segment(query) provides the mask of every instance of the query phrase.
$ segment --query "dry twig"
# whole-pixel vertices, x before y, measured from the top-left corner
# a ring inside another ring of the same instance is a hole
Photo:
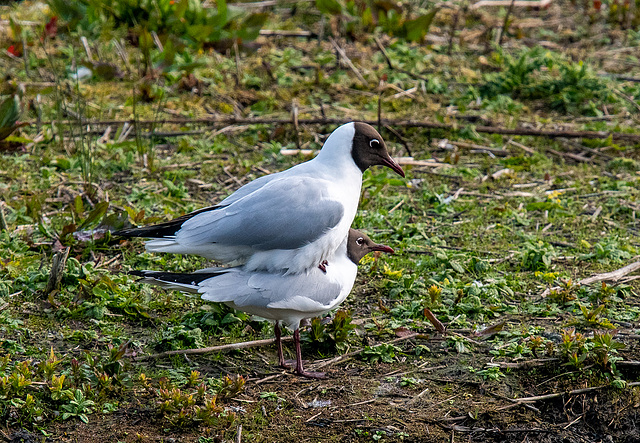
[[[375,42],[386,61],[389,69],[397,71],[408,75],[414,78],[421,80],[428,81],[429,79],[425,77],[404,69],[394,66],[387,53],[383,45],[378,37],[374,37]]]
[[[210,347],[191,349],[175,350],[144,356],[134,357],[134,360],[138,361],[163,358],[168,356],[177,355],[189,355],[204,354],[214,352],[219,352],[231,350],[235,350],[253,347],[263,346],[275,344],[275,339],[265,339],[263,340],[259,340],[235,343]],[[294,340],[292,336],[281,337],[282,342],[286,342]]]
[[[364,78],[360,72],[355,66],[350,59],[346,54],[346,53],[333,38],[329,37],[329,40],[334,48],[338,53],[341,58],[343,59],[346,64],[354,73],[362,85],[366,86],[367,82]]]
[[[556,398],[561,397],[565,395],[578,395],[590,393],[604,388],[610,387],[610,385],[603,385],[599,386],[595,386],[586,388],[578,389],[567,392],[559,392],[537,396],[525,397],[513,399],[520,403],[528,403],[533,402],[550,400]],[[629,387],[636,386],[640,386],[640,382],[633,382],[626,385]]]
[[[526,0],[481,0],[471,6],[471,9],[477,9],[481,7],[509,6],[511,3],[515,7],[519,7],[536,8],[543,9],[551,4],[552,0],[542,0],[538,1]]]
[[[475,126],[474,131],[481,133],[486,133],[521,136],[533,136],[553,138],[572,138],[605,139],[610,137],[615,141],[624,141],[632,143],[640,143],[640,134],[601,131],[549,130],[529,128],[507,128],[492,126]],[[173,119],[139,120],[135,123],[143,126],[167,124],[185,125],[190,124],[203,124],[213,126],[248,125],[259,124],[271,124],[280,125],[293,124],[290,118],[254,118],[226,117],[205,117],[190,119]],[[459,122],[448,124],[422,120],[410,120],[382,119],[380,123],[389,126],[457,131],[463,128]],[[95,121],[76,119],[74,120],[55,121],[55,123],[69,126],[74,125],[109,125],[129,123],[133,124],[135,120],[105,120]],[[338,118],[310,118],[298,120],[299,125],[339,125],[351,122],[354,119]],[[374,126],[378,124],[377,120],[364,119],[363,122]],[[52,125],[53,121],[40,122],[41,125]],[[27,124],[35,126],[39,122],[31,121]]]
[[[535,367],[540,366],[544,366],[550,363],[554,363],[560,360],[557,358],[542,358],[540,359],[536,359],[526,360],[519,362],[505,362],[491,363],[487,363],[487,366],[494,367],[498,367],[502,369],[514,369]]]
[[[70,247],[66,247],[66,248],[58,252],[53,256],[51,269],[49,278],[44,293],[46,297],[48,295],[59,287],[61,283],[64,271],[70,250]]]
[[[606,281],[610,281],[617,282],[617,281],[640,268],[640,261],[637,261],[617,270],[611,272],[599,274],[580,280],[577,284],[584,285],[588,285],[597,282]]]
[[[318,35],[310,31],[296,30],[263,30],[265,29],[259,31],[259,35],[267,37],[271,36],[286,37],[295,37],[310,38],[314,38]]]
[[[360,354],[364,348],[359,348],[359,349],[326,361],[317,363],[313,365],[313,369],[316,370],[322,368],[347,360],[356,355]],[[412,333],[398,338],[385,343],[388,344],[393,344],[404,341],[414,338],[419,338],[424,337],[424,334]]]

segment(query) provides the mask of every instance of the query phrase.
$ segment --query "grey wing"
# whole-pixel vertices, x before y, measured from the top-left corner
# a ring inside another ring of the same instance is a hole
[[[253,192],[245,195],[226,206],[220,206],[210,211],[205,211],[187,220],[176,234],[175,241],[185,245],[200,245],[210,243],[234,246],[249,246],[257,250],[284,249],[296,249],[314,241],[339,223],[344,213],[344,207],[339,201],[328,199],[325,192],[327,181],[307,177],[287,178],[271,180]]]
[[[316,312],[325,308],[329,309],[333,301],[340,296],[342,288],[339,284],[328,281],[325,275],[319,271],[306,274],[287,275],[268,273],[249,273],[238,270],[232,269],[229,272],[213,277],[200,283],[200,291],[203,299],[216,302],[232,302],[237,309],[250,308],[275,308],[294,310],[304,312]]]
[[[308,274],[289,275],[285,276],[267,273],[253,274],[248,281],[248,286],[262,292],[259,302],[267,304],[261,306],[271,308],[290,309],[305,312],[314,312],[331,306],[333,301],[341,295],[342,286],[328,280],[325,274],[315,269]],[[255,303],[259,300],[249,298],[235,302],[239,306],[244,306],[240,303],[251,304]]]
[[[228,273],[221,274],[203,281],[200,283],[198,292],[202,294],[201,298],[209,301],[226,303],[231,302],[235,308],[240,309],[249,307],[266,308],[270,302],[278,291],[282,289],[278,280],[287,279],[280,274],[273,274],[274,278],[269,280],[266,284],[259,286],[248,284],[253,275],[252,273],[244,272],[238,268],[231,268]]]
[[[247,284],[252,274],[241,271],[239,268],[230,268],[228,272],[217,275],[200,282],[198,292],[202,293],[202,298],[209,301],[220,302],[233,302],[244,297],[253,297],[259,299],[261,291],[251,287]]]
[[[264,186],[269,182],[282,179],[284,176],[284,174],[280,173],[273,174],[262,176],[244,185],[238,189],[233,193],[220,202],[217,206],[226,206],[254,192]]]

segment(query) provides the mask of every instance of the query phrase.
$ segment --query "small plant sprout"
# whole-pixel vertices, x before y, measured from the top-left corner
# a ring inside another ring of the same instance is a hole
[[[1,374],[6,372],[8,367],[11,360],[11,354],[7,354],[5,355],[0,357],[0,370]]]
[[[271,391],[269,392],[263,392],[260,394],[260,398],[272,401],[276,401],[281,400],[281,399],[276,392]]]
[[[235,419],[235,415],[227,412],[221,407],[216,404],[216,396],[207,393],[206,385],[202,383],[195,387],[190,387],[187,381],[182,389],[176,387],[165,377],[158,380],[159,389],[153,391],[157,398],[157,403],[159,411],[170,425],[175,428],[183,428],[201,424],[208,426],[220,426],[225,429],[232,424]]]
[[[536,278],[540,278],[548,284],[552,283],[558,278],[559,274],[558,272],[543,272],[537,271],[533,274]]]
[[[18,395],[22,395],[27,387],[32,385],[31,379],[27,377],[23,374],[18,372],[12,372],[8,377],[8,384],[13,392]]]
[[[566,356],[585,351],[585,347],[586,339],[583,334],[575,332],[575,328],[568,328],[563,330],[561,335],[562,339],[560,346],[561,353]]]
[[[447,337],[447,338],[444,344],[451,346],[455,349],[458,354],[462,354],[470,352],[470,350],[467,346],[467,341],[464,337],[457,335]]]
[[[76,386],[80,386],[83,382],[85,378],[85,375],[81,367],[80,362],[75,358],[71,358],[71,373],[73,380],[73,384]]]
[[[51,380],[52,377],[56,368],[61,362],[61,360],[57,358],[54,352],[52,347],[50,353],[48,359],[41,362],[39,368],[43,374],[46,380]]]
[[[18,398],[14,398],[10,400],[10,404],[21,411],[21,414],[23,418],[32,422],[33,423],[37,423],[43,421],[43,415],[42,417],[43,410],[37,403],[35,399],[31,394],[27,394],[24,399]]]
[[[603,281],[598,291],[595,292],[595,303],[602,303],[606,304],[610,302],[613,297],[615,296],[617,291],[616,288],[608,285]]]
[[[544,342],[543,338],[539,336],[530,336],[528,340],[528,344],[529,348],[535,357],[538,358],[537,352],[542,346]]]
[[[581,313],[582,311],[584,321],[588,324],[608,329],[614,329],[614,327],[608,319],[601,317],[601,315],[605,310],[605,306],[601,305],[595,308],[590,309],[583,305],[580,305]]]
[[[362,352],[361,356],[363,360],[368,361],[372,363],[376,363],[380,361],[386,363],[393,363],[395,360],[397,352],[400,352],[400,348],[397,347],[392,344],[383,343],[376,346],[366,346]]]
[[[574,368],[578,370],[582,369],[584,364],[584,362],[588,356],[586,353],[580,354],[576,353],[578,352],[574,352],[568,355],[567,356],[567,361],[566,365]]]
[[[113,379],[107,373],[103,372],[97,376],[98,386],[101,392],[102,391],[110,391],[112,388]]]
[[[412,388],[414,388],[420,384],[420,381],[414,378],[410,377],[402,377],[400,381],[400,385],[403,387]]]
[[[433,305],[440,299],[442,292],[442,288],[434,284],[428,288],[428,293],[431,303],[431,305]]]
[[[199,384],[200,380],[200,372],[195,370],[194,370],[192,371],[191,371],[187,380],[187,382],[186,386],[189,387],[193,387]]]
[[[565,305],[577,299],[575,293],[576,287],[571,279],[564,279],[559,282],[559,287],[551,289],[548,298],[552,301],[557,303],[561,305]]]
[[[553,247],[541,241],[530,241],[525,243],[524,250],[521,254],[522,267],[529,270],[536,271],[545,271],[551,267],[552,261],[556,254]]]
[[[626,348],[625,344],[614,339],[617,332],[616,331],[606,332],[601,332],[595,331],[593,339],[593,352],[595,355],[595,363],[604,369],[609,371],[616,376],[616,370],[615,362],[623,359],[618,356],[618,350]]]
[[[93,413],[92,407],[95,403],[91,400],[86,399],[80,389],[76,389],[72,395],[71,395],[69,404],[62,405],[63,410],[62,419],[65,420],[75,417],[79,418],[82,422],[87,423],[89,422],[87,415]]]
[[[138,380],[139,380],[143,387],[147,389],[151,387],[151,384],[149,379],[146,375],[145,373],[140,373]]]
[[[326,329],[336,348],[337,349],[341,349],[347,340],[349,335],[357,326],[351,322],[353,319],[349,312],[342,310],[338,310],[329,324]]]
[[[243,392],[245,386],[246,380],[243,376],[235,374],[237,375],[225,375],[222,379],[222,384],[219,391],[217,395],[219,399],[227,399],[235,397],[239,393]]]
[[[477,371],[476,373],[481,376],[486,380],[491,380],[496,381],[507,376],[502,372],[498,366],[490,366],[490,367]]]
[[[72,392],[69,390],[64,388],[66,376],[63,374],[58,377],[56,375],[52,375],[52,378],[49,386],[51,398],[55,401],[59,401],[66,398],[70,398],[72,396]]]

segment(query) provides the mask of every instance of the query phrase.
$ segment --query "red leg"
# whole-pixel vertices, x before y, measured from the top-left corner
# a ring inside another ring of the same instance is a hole
[[[280,326],[279,321],[276,321],[274,327],[276,343],[277,347],[278,361],[279,366],[290,370],[290,366],[286,364],[283,353],[283,349],[281,339],[281,335],[282,335]]]
[[[300,335],[299,328],[294,331],[294,341],[296,356],[296,364],[295,373],[301,376],[309,378],[321,379],[326,378],[324,373],[320,372],[308,372],[303,369],[300,341]]]
[[[318,268],[324,272],[325,274],[326,272],[326,266],[328,266],[328,262],[327,260],[323,260],[319,266],[318,264]]]

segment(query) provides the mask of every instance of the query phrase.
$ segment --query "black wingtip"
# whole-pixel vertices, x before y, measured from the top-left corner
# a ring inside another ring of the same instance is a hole
[[[117,236],[127,238],[169,238],[175,236],[185,222],[196,215],[223,207],[224,206],[216,205],[218,206],[207,207],[179,217],[169,221],[153,225],[123,229],[113,232],[111,236]]]
[[[161,238],[174,235],[180,228],[183,222],[184,221],[172,221],[170,222],[148,226],[123,229],[113,232],[112,236],[127,238]]]
[[[145,278],[147,276],[146,271],[140,271],[135,270],[127,272],[127,276],[128,275]]]
[[[227,272],[226,270],[222,269],[220,271],[214,272],[179,273],[146,270],[140,271],[135,270],[127,273],[130,275],[140,277],[144,279],[151,279],[165,283],[172,283],[190,285],[198,285],[203,281],[213,277],[221,275]]]

